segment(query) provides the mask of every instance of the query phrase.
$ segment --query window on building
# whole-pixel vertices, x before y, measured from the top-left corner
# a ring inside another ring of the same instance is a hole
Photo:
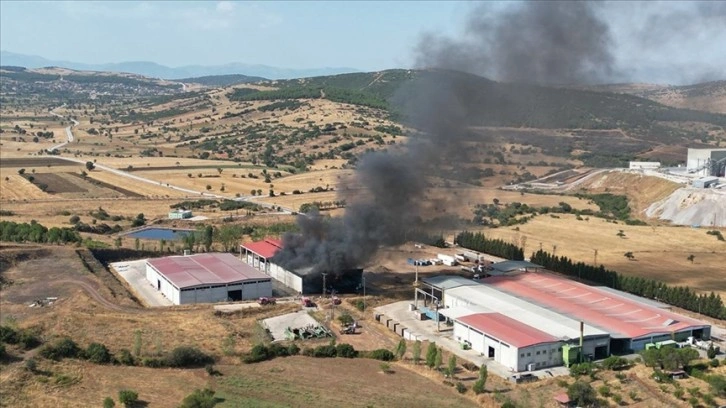
[[[525,355],[526,354],[522,353],[521,352],[520,357],[524,358],[522,357],[525,357]]]
[[[538,351],[537,350],[536,355],[540,355],[540,351]]]
[[[527,355],[528,357],[531,356],[531,352],[528,352]]]
[[[547,354],[547,350],[543,350],[542,353],[542,354],[546,355]]]

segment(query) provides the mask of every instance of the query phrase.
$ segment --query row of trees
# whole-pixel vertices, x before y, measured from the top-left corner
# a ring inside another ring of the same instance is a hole
[[[29,223],[17,223],[10,221],[0,221],[0,240],[4,241],[21,242],[50,243],[59,244],[81,242],[82,239],[78,233],[72,229],[68,228],[60,228],[54,227],[49,229],[33,220]]]
[[[580,262],[574,262],[566,257],[553,255],[542,250],[538,250],[531,256],[531,261],[551,270],[570,276],[576,277],[647,298],[654,299],[679,307],[715,318],[726,319],[726,308],[720,296],[714,293],[708,294],[697,294],[688,287],[676,286],[669,286],[656,280],[639,277],[625,276],[614,271],[606,269],[603,265],[598,266],[590,265]]]
[[[465,231],[458,234],[455,238],[454,243],[464,248],[487,253],[500,257],[513,260],[524,260],[524,256],[523,249],[515,245],[499,239],[492,239],[488,238],[482,233],[474,233]]]

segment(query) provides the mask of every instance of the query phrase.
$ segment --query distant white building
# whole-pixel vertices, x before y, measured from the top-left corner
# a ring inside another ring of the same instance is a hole
[[[709,187],[717,185],[719,183],[719,179],[716,177],[703,177],[692,182],[692,186],[698,188],[709,188]]]
[[[174,210],[169,212],[168,214],[168,218],[171,219],[187,219],[192,217],[192,210],[176,209]]]
[[[659,162],[648,162],[632,161],[630,162],[629,163],[629,169],[638,169],[642,170],[649,169],[657,169],[661,167],[661,163]]]

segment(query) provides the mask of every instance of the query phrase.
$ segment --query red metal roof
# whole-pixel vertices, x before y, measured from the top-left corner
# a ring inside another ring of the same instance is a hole
[[[457,320],[477,330],[512,346],[519,348],[526,347],[538,344],[558,341],[558,339],[544,332],[513,319],[498,313],[479,313],[461,317]]]
[[[708,324],[606,291],[552,274],[531,272],[517,275],[490,277],[481,282],[510,294],[599,328],[608,332],[614,337],[635,338],[661,334],[667,334],[692,327],[697,328]]]
[[[272,258],[282,247],[282,241],[275,239],[264,239],[266,240],[243,244],[241,246],[249,251],[254,253],[266,259]]]
[[[173,256],[148,260],[147,263],[153,267],[179,289],[198,286],[228,284],[251,280],[271,279],[270,277],[243,262],[234,255],[226,253],[207,253],[187,256]]]

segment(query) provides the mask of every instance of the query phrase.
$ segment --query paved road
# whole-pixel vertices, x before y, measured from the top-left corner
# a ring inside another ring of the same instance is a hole
[[[55,150],[63,147],[69,143],[73,142],[74,139],[72,131],[72,127],[76,126],[80,123],[75,120],[71,118],[73,124],[65,128],[65,130],[67,141],[52,147],[47,151],[55,151]],[[65,119],[65,117],[55,112],[51,111],[50,114],[60,118]]]

